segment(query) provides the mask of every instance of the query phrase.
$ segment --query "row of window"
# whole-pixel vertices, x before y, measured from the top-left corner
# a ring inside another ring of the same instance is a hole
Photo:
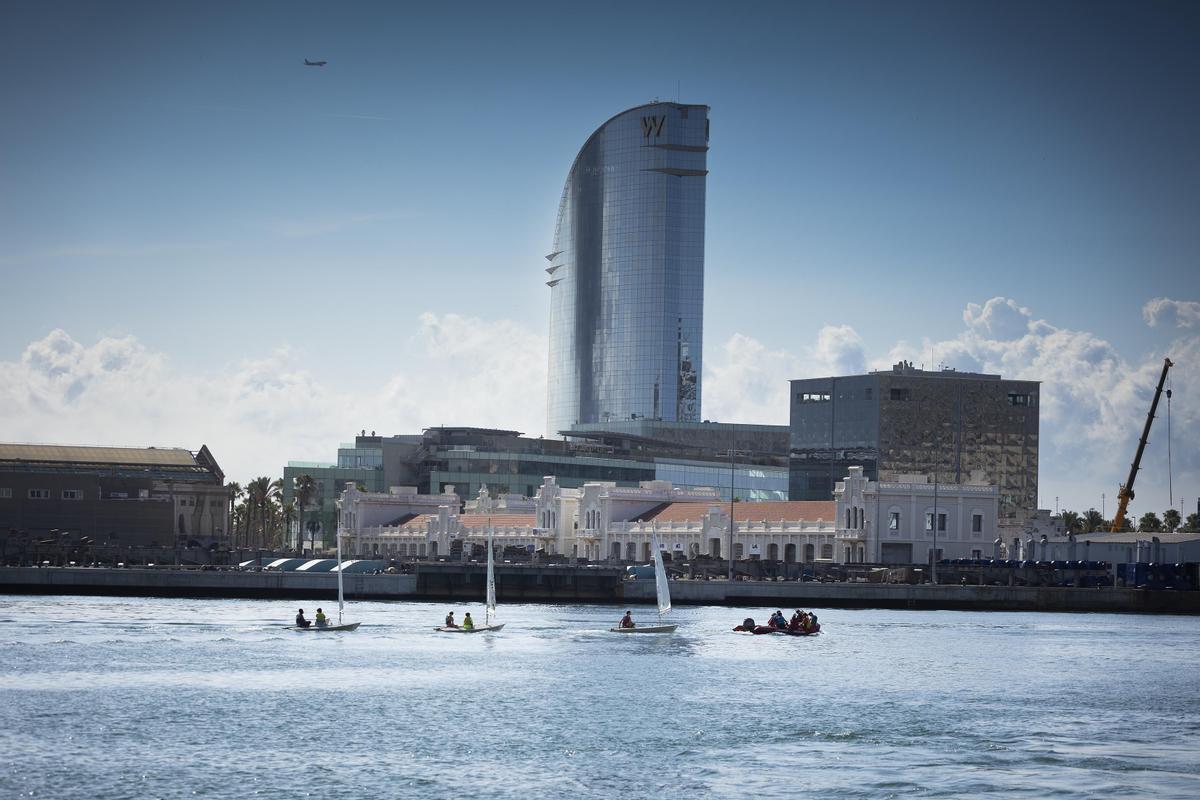
[[[47,489],[27,489],[27,498],[34,500],[44,500],[51,499],[52,491]],[[84,495],[83,490],[75,489],[63,489],[61,492],[61,499],[66,500],[82,500]],[[11,499],[13,495],[11,488],[0,488],[0,499]]]
[[[888,519],[888,531],[900,531],[901,511],[890,511]],[[971,529],[972,533],[981,533],[983,529],[983,515],[979,513],[972,513]],[[937,527],[939,532],[947,531],[947,513],[938,512]],[[933,512],[925,512],[924,531],[933,532]]]

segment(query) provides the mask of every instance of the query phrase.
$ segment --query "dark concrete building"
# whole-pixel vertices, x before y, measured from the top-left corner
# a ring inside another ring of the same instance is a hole
[[[924,371],[902,361],[890,370],[852,376],[791,380],[789,476],[789,497],[794,500],[822,500],[831,497],[835,483],[845,477],[850,466],[862,466],[866,478],[885,482],[899,480],[902,475],[921,475],[948,483],[986,483],[1000,487],[999,525],[1006,527],[1018,526],[1036,510],[1038,480],[1039,382],[1002,379],[1000,375],[960,372],[954,370]]]
[[[12,444],[0,443],[0,535],[16,541],[52,537],[89,538],[98,544],[169,547],[206,546],[228,542],[230,494],[219,466],[205,445],[195,452],[178,448],[134,448]]]

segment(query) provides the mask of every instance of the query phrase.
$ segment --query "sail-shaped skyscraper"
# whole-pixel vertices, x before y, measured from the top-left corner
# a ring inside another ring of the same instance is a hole
[[[708,106],[658,102],[626,110],[601,125],[585,142],[570,169],[561,197],[552,253],[547,256],[551,302],[548,383],[547,432],[553,436],[575,424],[641,419],[687,422],[700,421],[701,395],[706,159],[709,135]]]

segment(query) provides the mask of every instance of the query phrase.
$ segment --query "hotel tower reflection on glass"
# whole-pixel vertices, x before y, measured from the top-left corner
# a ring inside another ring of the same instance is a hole
[[[692,422],[700,420],[706,163],[709,130],[708,106],[654,103],[625,110],[599,127],[584,144],[570,169],[561,198],[552,254],[547,256],[551,298],[547,432],[553,436],[575,424],[640,419]]]

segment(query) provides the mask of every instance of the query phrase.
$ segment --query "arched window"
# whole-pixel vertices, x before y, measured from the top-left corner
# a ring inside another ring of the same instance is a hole
[[[768,544],[767,553],[767,559],[773,561],[778,560],[779,552],[778,544],[774,543]]]
[[[821,559],[833,560],[833,544],[829,543],[824,543],[821,548]]]
[[[848,506],[845,510],[845,523],[844,527],[847,529],[851,528],[851,510]]]
[[[809,564],[815,560],[815,548],[812,543],[804,544],[804,561]]]
[[[796,546],[794,543],[790,543],[785,546],[784,555],[784,559],[785,563],[796,563]]]

